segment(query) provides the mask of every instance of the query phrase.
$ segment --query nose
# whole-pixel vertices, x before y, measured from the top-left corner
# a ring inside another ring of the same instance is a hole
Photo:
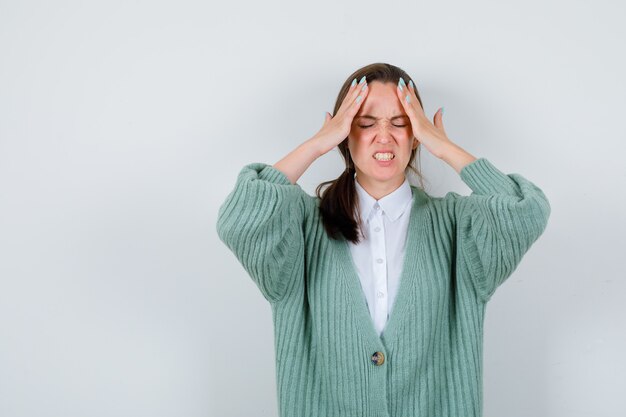
[[[383,143],[387,143],[391,140],[390,125],[391,124],[386,121],[380,123],[376,133],[376,138],[378,142]]]

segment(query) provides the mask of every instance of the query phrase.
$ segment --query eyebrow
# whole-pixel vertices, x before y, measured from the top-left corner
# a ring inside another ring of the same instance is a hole
[[[374,120],[378,120],[379,118],[369,115],[364,115],[360,116],[357,116],[357,118],[365,118]],[[390,119],[392,120],[400,118],[408,118],[408,116],[406,115],[398,115],[394,116]]]

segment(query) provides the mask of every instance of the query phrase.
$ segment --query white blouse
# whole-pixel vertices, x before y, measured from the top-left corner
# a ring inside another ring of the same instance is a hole
[[[392,192],[377,201],[365,191],[355,176],[355,183],[359,200],[361,218],[364,224],[362,228],[364,236],[358,245],[348,242],[353,260],[357,270],[373,322],[380,336],[386,324],[396,297],[403,265],[407,233],[412,205],[412,191],[406,177],[402,185]]]

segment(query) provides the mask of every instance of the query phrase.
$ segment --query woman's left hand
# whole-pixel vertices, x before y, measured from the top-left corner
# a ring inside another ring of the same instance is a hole
[[[413,134],[434,156],[441,158],[443,154],[445,147],[453,144],[448,137],[444,129],[442,120],[443,108],[440,108],[435,114],[433,118],[433,124],[428,120],[417,98],[411,81],[408,87],[401,78],[396,91],[398,96],[411,123]],[[402,86],[402,91],[399,87]]]

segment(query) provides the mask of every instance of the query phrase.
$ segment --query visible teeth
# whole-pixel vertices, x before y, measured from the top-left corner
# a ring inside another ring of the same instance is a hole
[[[374,153],[374,158],[378,160],[387,161],[392,159],[396,156],[392,153],[376,153],[375,155]]]

